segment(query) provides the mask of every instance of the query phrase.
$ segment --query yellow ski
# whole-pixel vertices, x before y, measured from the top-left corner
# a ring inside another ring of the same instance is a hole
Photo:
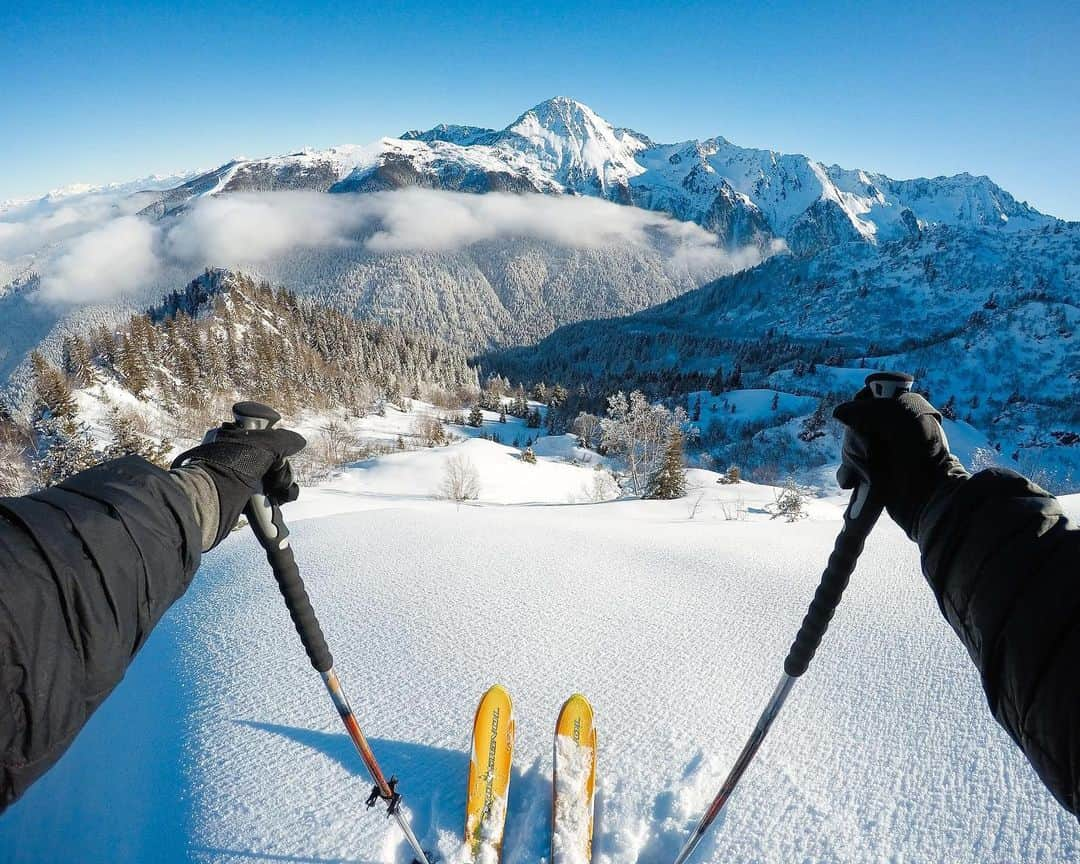
[[[596,767],[596,733],[591,705],[582,694],[574,694],[562,707],[556,726],[554,745],[554,771],[552,817],[552,864],[587,864],[591,861]]]
[[[515,727],[512,702],[509,693],[500,685],[495,685],[484,694],[477,709],[474,726],[466,805],[465,842],[475,864],[496,864],[500,860],[504,829],[512,760]]]

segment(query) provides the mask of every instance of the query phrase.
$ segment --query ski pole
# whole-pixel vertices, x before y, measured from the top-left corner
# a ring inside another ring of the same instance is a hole
[[[256,537],[264,549],[293,622],[312,666],[319,672],[352,741],[375,785],[366,803],[370,808],[380,799],[386,801],[388,814],[394,817],[421,864],[430,864],[401,809],[401,795],[396,791],[397,777],[386,779],[346,697],[333,666],[333,660],[301,577],[288,539],[289,533],[279,507],[262,494],[252,497],[244,511]],[[252,402],[241,402],[233,406],[234,420],[244,429],[265,429],[273,427],[281,419],[279,414],[267,406]]]
[[[712,802],[675,859],[675,864],[685,864],[723,808],[752,761],[785,702],[795,682],[807,669],[828,627],[856,565],[866,539],[883,511],[883,504],[875,498],[869,485],[863,483],[854,489],[844,513],[843,526],[837,537],[818,587],[784,663],[784,673],[735,763]],[[913,378],[901,373],[881,372],[869,375],[865,382],[874,398],[896,398],[912,389]]]

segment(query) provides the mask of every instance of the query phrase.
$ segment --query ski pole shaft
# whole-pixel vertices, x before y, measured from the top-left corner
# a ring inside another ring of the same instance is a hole
[[[252,497],[245,509],[245,514],[259,543],[264,549],[291,618],[313,668],[319,672],[345,727],[375,786],[367,804],[372,807],[378,797],[388,802],[388,813],[394,817],[421,864],[430,864],[400,807],[400,795],[396,790],[396,778],[386,779],[349,703],[333,666],[333,659],[312,606],[288,539],[289,533],[279,507],[266,496],[260,494]],[[244,401],[233,406],[234,418],[238,425],[248,429],[269,429],[280,420],[280,415],[268,406]]]
[[[851,514],[861,492],[857,488],[845,512],[843,528],[838,536],[813,600],[785,661],[785,671],[750,736],[717,794],[675,860],[675,864],[686,862],[719,814],[749,766],[777,717],[798,677],[805,672],[828,626],[853,571],[866,538],[881,512],[877,504],[863,505],[855,519]]]
[[[781,679],[770,700],[719,791],[675,859],[675,864],[684,864],[691,856],[721,811],[762,744],[772,724],[783,705],[796,679],[786,674]]]
[[[784,673],[735,763],[715,797],[675,859],[675,864],[685,864],[722,810],[755,756],[783,706],[797,678],[805,673],[819,646],[852,575],[866,540],[884,509],[865,482],[854,489],[844,513],[843,526],[837,538],[812,601],[784,663]],[[885,372],[872,374],[865,381],[873,398],[896,398],[910,390],[913,382],[909,375]]]

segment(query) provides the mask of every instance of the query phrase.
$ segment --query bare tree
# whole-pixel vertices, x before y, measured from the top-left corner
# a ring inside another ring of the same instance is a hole
[[[641,391],[633,391],[628,397],[622,391],[608,398],[607,416],[601,421],[602,442],[607,451],[624,459],[633,491],[639,495],[644,491],[648,480],[657,467],[671,429],[684,427],[689,422],[685,410],[679,406],[674,412],[659,404],[651,404]]]
[[[592,448],[599,438],[602,430],[602,421],[599,416],[583,411],[578,414],[573,423],[572,430],[578,437],[585,447]]]
[[[420,439],[425,446],[432,447],[446,445],[447,437],[444,422],[438,417],[428,414],[421,414],[414,419],[412,427],[414,435]]]
[[[361,449],[359,439],[343,424],[335,420],[331,420],[320,428],[320,438],[319,445],[324,459],[331,466],[336,467],[356,460]]]
[[[444,475],[439,490],[442,497],[458,502],[477,499],[480,489],[480,481],[478,472],[468,455],[459,452],[447,460],[444,467]]]
[[[743,497],[738,497],[732,501],[721,501],[720,506],[723,516],[726,521],[747,521],[747,509]]]

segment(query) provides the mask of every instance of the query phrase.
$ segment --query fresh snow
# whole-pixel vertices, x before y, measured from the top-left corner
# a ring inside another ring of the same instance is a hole
[[[554,822],[552,834],[552,852],[558,852],[564,864],[590,864],[584,853],[589,846],[593,817],[593,801],[586,793],[594,761],[594,748],[589,744],[576,742],[572,736],[556,735],[554,749],[554,759],[558,769],[554,774]]]
[[[470,728],[477,698],[497,680],[513,694],[518,723],[504,850],[505,864],[535,864],[548,860],[551,828],[552,727],[566,696],[583,691],[594,705],[600,735],[595,864],[655,864],[670,861],[726,773],[771,692],[838,528],[842,499],[811,500],[808,519],[793,524],[771,519],[765,508],[777,490],[751,484],[719,485],[711,472],[691,471],[688,498],[669,502],[626,500],[569,506],[586,467],[546,459],[522,465],[503,446],[476,439],[436,450],[393,454],[361,464],[287,508],[296,554],[349,695],[384,769],[397,774],[421,843],[449,862],[460,853]],[[187,595],[166,616],[116,692],[95,715],[61,762],[0,820],[0,861],[225,862],[282,861],[406,864],[411,859],[394,823],[362,806],[370,785],[316,674],[309,667],[257,544],[242,530],[209,555]],[[916,549],[894,525],[883,521],[873,536],[811,671],[802,679],[728,809],[699,850],[697,862],[1065,862],[1080,858],[1080,826],[1051,799],[1008,737],[991,719],[975,671],[920,576]],[[432,498],[441,459],[467,454],[481,474],[481,501],[460,505]],[[1064,502],[1080,515],[1080,497]]]

